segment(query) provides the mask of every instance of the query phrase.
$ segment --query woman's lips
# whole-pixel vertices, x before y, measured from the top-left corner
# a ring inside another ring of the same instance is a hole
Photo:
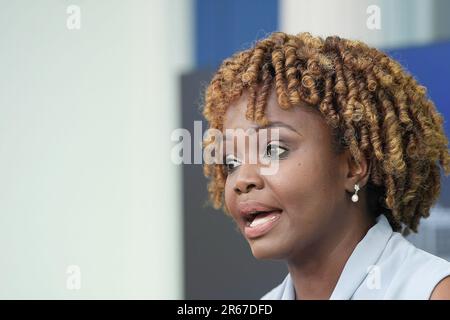
[[[269,232],[277,223],[281,216],[282,210],[275,210],[275,211],[259,214],[250,222],[249,220],[245,225],[244,232],[247,238],[251,239],[259,237]]]
[[[252,200],[248,199],[248,200],[238,203],[237,210],[238,208],[238,213],[241,217],[243,227],[245,236],[250,239],[262,236],[275,226],[279,219],[282,211],[282,209],[273,206],[256,200]]]

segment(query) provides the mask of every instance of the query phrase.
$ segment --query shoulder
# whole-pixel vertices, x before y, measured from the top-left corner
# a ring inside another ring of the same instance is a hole
[[[447,276],[438,283],[434,289],[430,297],[430,300],[436,300],[441,299],[450,300],[450,276]]]
[[[396,266],[393,271],[393,278],[391,283],[390,292],[403,297],[418,299],[427,299],[439,297],[443,300],[445,294],[450,295],[450,262],[442,258],[416,247],[400,234],[395,232],[392,240],[395,242],[394,248],[397,248],[390,253],[397,251],[397,260],[391,255],[389,259],[397,261]]]

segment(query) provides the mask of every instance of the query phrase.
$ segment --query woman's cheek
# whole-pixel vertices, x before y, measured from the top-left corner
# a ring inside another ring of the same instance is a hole
[[[234,213],[236,212],[235,203],[235,199],[233,199],[234,195],[231,183],[232,183],[230,178],[227,178],[224,189],[224,200],[229,213],[231,215],[232,215],[234,219]]]
[[[308,205],[309,198],[315,194],[314,187],[316,183],[317,172],[315,171],[314,167],[309,167],[308,160],[298,157],[294,158],[285,161],[287,162],[280,164],[279,174],[274,176],[272,180],[272,184],[275,191],[283,204],[297,209],[300,206]]]

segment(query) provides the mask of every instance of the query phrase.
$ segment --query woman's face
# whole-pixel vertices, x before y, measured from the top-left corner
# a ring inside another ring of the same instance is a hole
[[[276,173],[264,175],[260,169],[268,166],[260,161],[249,162],[249,138],[244,146],[235,143],[239,136],[250,137],[246,130],[258,125],[245,118],[247,99],[247,91],[238,100],[229,106],[225,115],[224,130],[242,128],[241,132],[234,131],[232,138],[225,140],[224,147],[228,174],[225,186],[225,204],[237,225],[249,243],[253,254],[256,258],[273,259],[290,259],[319,248],[326,239],[332,239],[332,234],[343,227],[348,200],[344,183],[347,172],[345,153],[338,155],[333,152],[332,137],[331,131],[318,110],[306,105],[297,106],[288,110],[281,109],[277,103],[276,94],[272,90],[265,112],[270,123],[277,122],[292,127],[290,129],[279,124],[265,130],[269,134],[258,140],[259,154],[265,154],[265,159],[278,162]],[[275,213],[261,215],[254,222],[252,227],[248,226],[248,211],[278,209]],[[271,140],[270,137],[274,130],[278,131],[279,140]],[[255,206],[256,202],[264,207]]]

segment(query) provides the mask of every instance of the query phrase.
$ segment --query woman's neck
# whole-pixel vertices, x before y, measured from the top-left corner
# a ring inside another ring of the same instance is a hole
[[[363,239],[367,232],[375,223],[375,219],[366,214],[356,213],[348,214],[349,219],[341,227],[336,226],[333,231],[329,232],[326,241],[321,240],[321,243],[317,245],[306,253],[297,256],[293,259],[288,260],[288,269],[294,284],[296,295],[296,299],[329,299],[332,294],[347,261],[358,243]]]

